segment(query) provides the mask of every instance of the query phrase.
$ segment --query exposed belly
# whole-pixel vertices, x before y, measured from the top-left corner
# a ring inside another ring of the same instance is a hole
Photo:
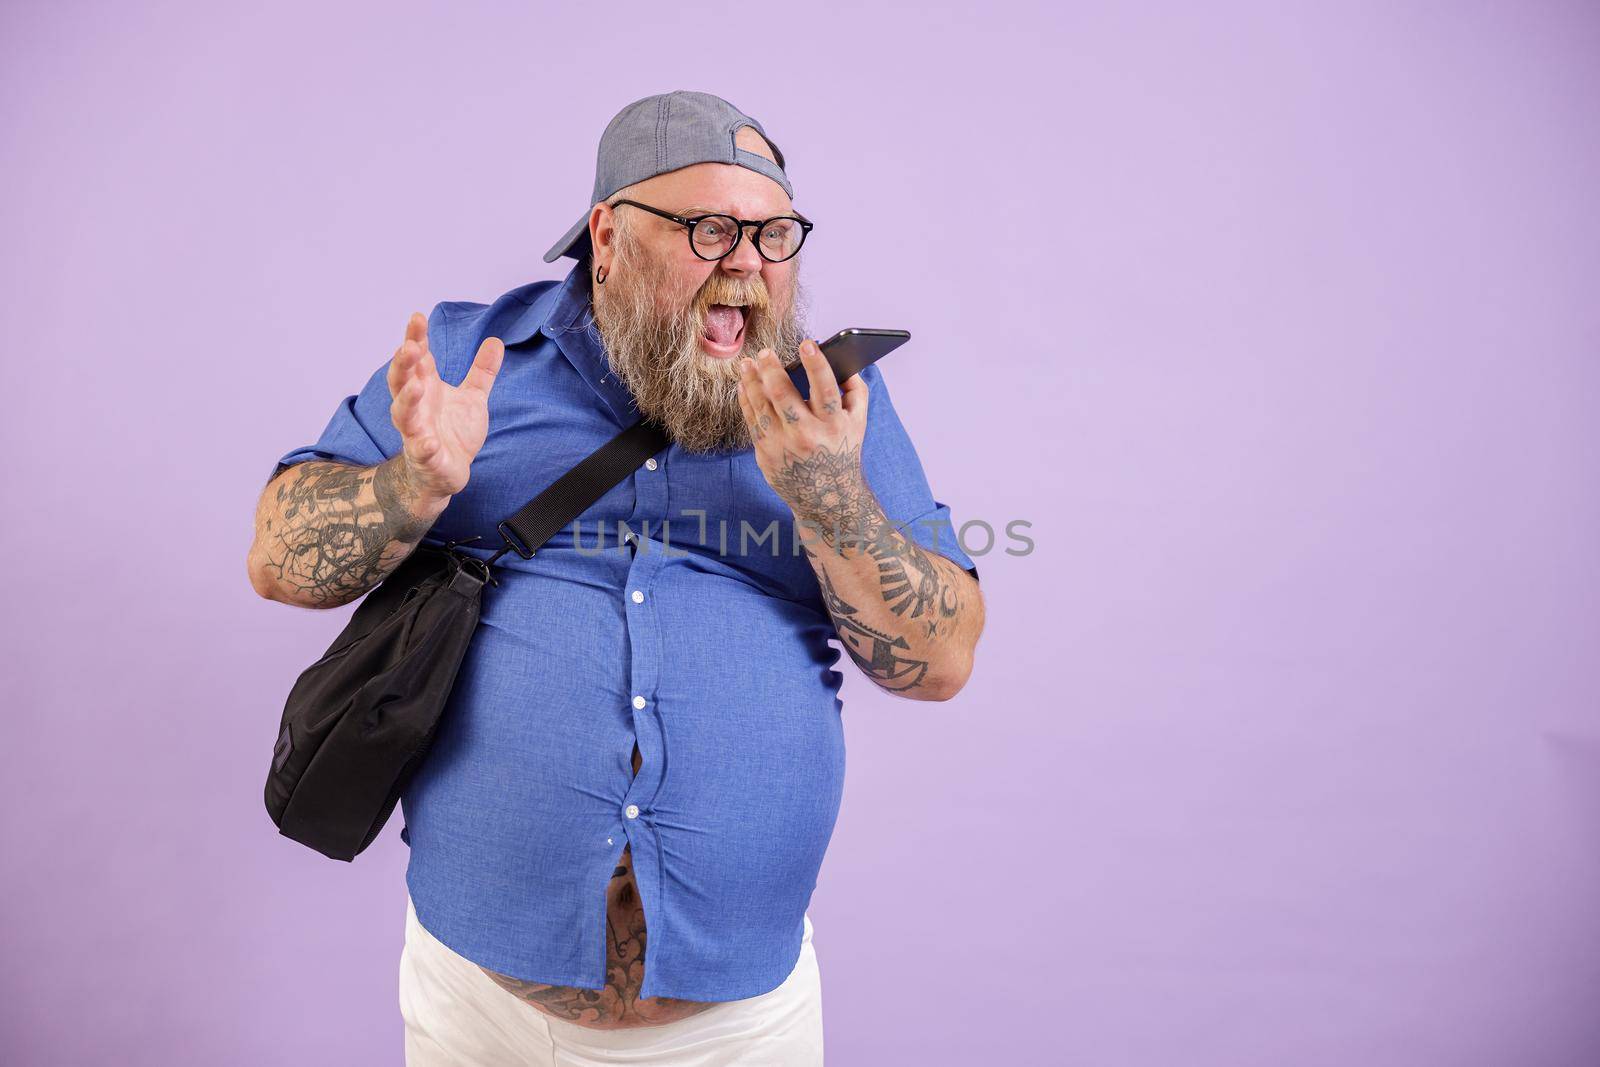
[[[607,888],[607,953],[605,989],[597,990],[524,981],[480,967],[495,982],[537,1010],[555,1018],[594,1029],[627,1029],[670,1023],[714,1007],[718,1002],[691,1001],[657,997],[642,999],[638,996],[645,969],[646,928],[644,915],[634,875],[630,848],[625,847]],[[636,745],[633,754],[633,770],[636,775],[643,759]]]

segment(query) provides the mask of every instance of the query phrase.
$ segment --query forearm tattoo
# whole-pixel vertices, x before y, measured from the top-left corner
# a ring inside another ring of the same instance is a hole
[[[832,618],[842,646],[862,672],[883,688],[897,691],[910,689],[920,684],[927,672],[929,662],[900,654],[910,646],[905,637],[886,634],[867,625],[856,617],[859,609],[839,596],[823,567],[816,568],[825,605]],[[815,556],[808,546],[804,551]]]
[[[894,614],[924,620],[926,637],[934,637],[948,632],[948,622],[957,616],[961,604],[956,589],[940,572],[929,553],[902,535],[894,533],[866,549],[877,559],[883,595]]]
[[[797,520],[810,527],[813,535],[842,556],[846,547],[857,547],[877,560],[881,593],[893,613],[923,622],[927,638],[947,634],[960,609],[960,595],[926,550],[894,528],[862,474],[859,447],[831,451],[824,448],[805,458],[792,457],[778,473],[773,487],[795,510]],[[852,612],[856,610],[833,594],[831,599]]]
[[[317,605],[346,603],[378,584],[410,551],[434,523],[418,517],[407,504],[419,499],[398,456],[373,468],[323,461],[306,461],[279,481],[274,493],[278,513],[265,519],[266,565],[279,581]],[[373,494],[363,492],[370,482]]]
[[[814,527],[825,543],[838,550],[841,542],[854,543],[857,538],[874,539],[887,522],[862,474],[859,447],[843,447],[836,451],[820,448],[808,457],[802,458],[789,454],[773,480],[773,489],[793,508],[797,519]]]

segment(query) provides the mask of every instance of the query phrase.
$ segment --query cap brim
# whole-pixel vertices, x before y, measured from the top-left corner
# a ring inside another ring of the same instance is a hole
[[[586,210],[564,236],[553,245],[543,257],[545,262],[552,262],[564,255],[569,255],[576,259],[581,259],[583,247],[574,247],[581,245],[586,247],[589,212]]]

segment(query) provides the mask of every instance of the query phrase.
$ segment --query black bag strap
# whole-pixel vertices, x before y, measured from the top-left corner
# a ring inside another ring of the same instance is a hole
[[[508,551],[515,551],[524,559],[530,558],[554,534],[576,518],[648,458],[668,446],[670,440],[662,429],[642,417],[585,458],[523,506],[515,515],[496,524],[506,544],[486,562],[492,564]]]

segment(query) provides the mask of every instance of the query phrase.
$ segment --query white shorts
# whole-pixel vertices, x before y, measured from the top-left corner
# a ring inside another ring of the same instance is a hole
[[[399,967],[399,1003],[405,1026],[405,1062],[408,1067],[577,1067],[622,1063],[660,1065],[664,1067],[818,1067],[824,1063],[820,977],[808,914],[804,921],[804,937],[797,966],[779,987],[757,997],[725,1002],[675,1022],[633,1029],[597,1030],[550,1017],[491,980],[477,965],[451,950],[420,925],[408,894],[405,940]]]

